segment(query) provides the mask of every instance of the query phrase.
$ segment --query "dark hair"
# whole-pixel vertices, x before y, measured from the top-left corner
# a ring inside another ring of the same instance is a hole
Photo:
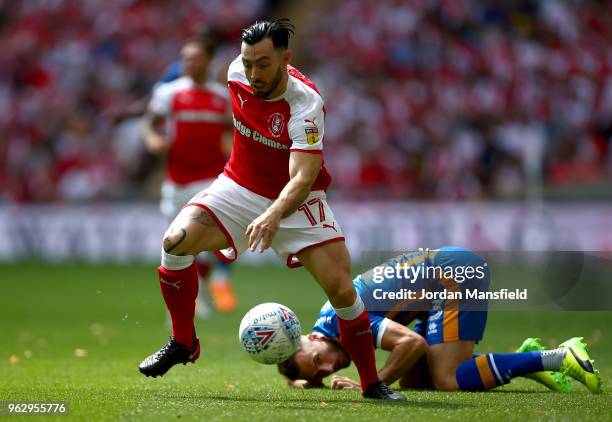
[[[223,40],[223,36],[220,30],[215,26],[206,26],[199,31],[198,34],[188,39],[187,43],[195,43],[199,45],[205,53],[212,57]]]
[[[251,45],[255,44],[261,41],[265,38],[270,38],[275,49],[288,49],[289,37],[294,34],[294,26],[288,18],[281,18],[280,19],[269,21],[257,21],[241,31],[241,41]]]
[[[277,365],[279,373],[285,376],[288,380],[294,381],[298,379],[300,375],[300,369],[295,359],[296,355],[295,352],[292,356],[285,361],[280,363]]]

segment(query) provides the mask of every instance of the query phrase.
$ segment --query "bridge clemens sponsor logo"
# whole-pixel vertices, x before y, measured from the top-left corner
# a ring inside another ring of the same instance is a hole
[[[276,141],[270,139],[264,136],[257,131],[250,128],[245,125],[240,121],[233,116],[233,123],[235,128],[242,136],[250,138],[255,141],[265,145],[272,148],[283,150],[288,150],[289,146]]]
[[[210,111],[196,110],[179,110],[174,114],[174,118],[176,121],[189,122],[199,122],[220,123],[224,123],[227,117],[221,112]]]

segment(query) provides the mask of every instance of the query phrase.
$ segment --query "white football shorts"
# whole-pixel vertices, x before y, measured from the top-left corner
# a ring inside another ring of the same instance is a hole
[[[222,173],[209,187],[193,197],[185,206],[198,206],[206,210],[210,213],[226,236],[231,247],[214,253],[225,262],[232,262],[248,248],[248,238],[245,234],[248,225],[259,216],[274,202],[243,187]],[[271,247],[290,269],[302,266],[295,255],[308,248],[344,239],[342,231],[335,219],[334,215],[326,200],[326,195],[324,191],[313,191],[294,213],[282,220],[279,228],[272,242]]]

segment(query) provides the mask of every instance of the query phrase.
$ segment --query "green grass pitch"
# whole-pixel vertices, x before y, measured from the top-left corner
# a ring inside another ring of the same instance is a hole
[[[591,347],[591,354],[602,373],[605,393],[593,396],[581,385],[575,383],[576,393],[565,395],[553,393],[529,380],[519,379],[504,387],[488,393],[457,393],[406,391],[409,401],[403,405],[364,401],[356,391],[296,390],[288,389],[274,367],[257,364],[241,350],[237,338],[239,321],[248,308],[262,302],[275,301],[290,306],[300,317],[304,331],[309,329],[324,299],[323,294],[304,270],[289,270],[278,267],[258,267],[236,266],[232,276],[241,301],[240,311],[231,316],[217,315],[196,324],[204,350],[197,364],[175,367],[163,378],[151,379],[143,377],[136,368],[140,360],[160,347],[168,337],[162,298],[156,280],[155,265],[54,265],[32,262],[0,266],[0,400],[37,402],[66,401],[69,405],[69,420],[225,420],[229,421],[286,420],[290,421],[337,420],[350,421],[393,420],[523,420],[527,419],[612,420],[612,396],[606,391],[612,383],[612,337],[610,331],[612,313],[544,312],[491,312],[484,341],[476,348],[481,352],[509,352],[528,336],[540,336],[548,346],[575,335],[584,335]],[[356,377],[355,368],[348,368],[343,374]],[[385,359],[384,351],[378,355],[379,363]]]

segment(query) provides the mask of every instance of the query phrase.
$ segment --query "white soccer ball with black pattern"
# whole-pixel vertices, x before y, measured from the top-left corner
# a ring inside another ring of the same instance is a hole
[[[301,325],[295,313],[285,306],[277,303],[265,303],[256,306],[246,313],[241,322],[239,330],[239,339],[242,346],[249,356],[258,362],[265,364],[277,364],[283,362],[296,352],[300,345]]]

